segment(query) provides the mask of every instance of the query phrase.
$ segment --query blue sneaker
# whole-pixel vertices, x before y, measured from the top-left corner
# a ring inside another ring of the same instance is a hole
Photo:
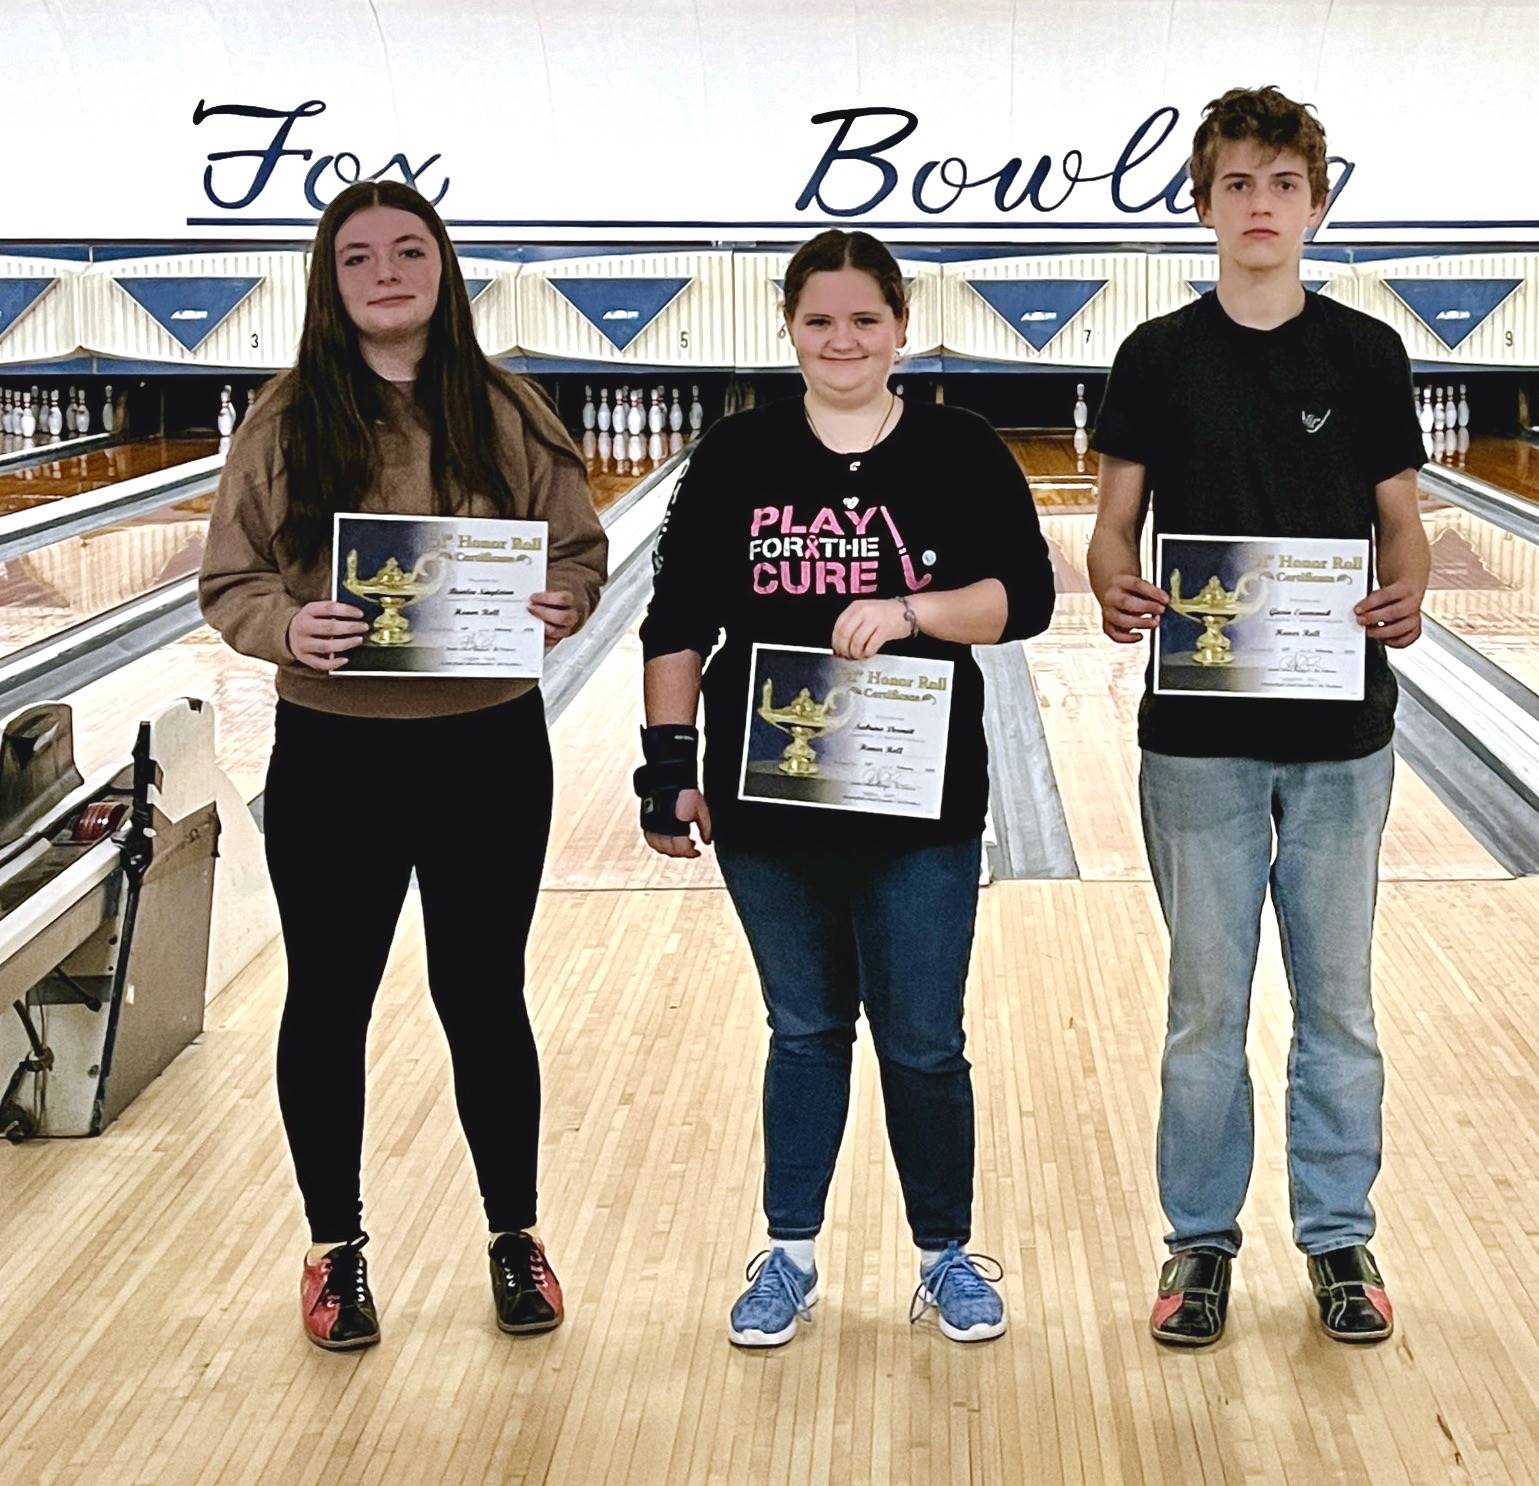
[[[738,1346],[757,1347],[777,1346],[788,1342],[796,1332],[798,1319],[810,1321],[810,1308],[818,1299],[819,1284],[816,1270],[809,1274],[798,1267],[782,1249],[773,1248],[758,1254],[749,1264],[745,1276],[752,1282],[732,1307],[729,1326],[729,1339]]]
[[[969,1254],[953,1241],[930,1267],[923,1270],[911,1304],[910,1322],[917,1322],[932,1306],[937,1310],[939,1329],[950,1339],[961,1342],[981,1341],[1002,1335],[1008,1324],[1003,1300],[992,1285],[1002,1277],[1002,1267],[990,1256]],[[995,1274],[986,1277],[976,1268],[979,1260],[995,1269]]]

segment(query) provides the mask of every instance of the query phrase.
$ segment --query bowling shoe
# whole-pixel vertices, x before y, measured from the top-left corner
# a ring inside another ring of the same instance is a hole
[[[557,1276],[548,1261],[543,1244],[527,1232],[500,1234],[488,1248],[494,1301],[499,1330],[511,1334],[526,1334],[547,1331],[559,1326],[564,1318],[563,1296]]]
[[[1394,1330],[1393,1310],[1386,1293],[1383,1279],[1369,1250],[1363,1244],[1336,1249],[1308,1258],[1308,1274],[1313,1288],[1323,1329],[1334,1339],[1352,1343],[1375,1342],[1390,1338]]]
[[[304,1263],[301,1286],[302,1321],[307,1339],[321,1348],[334,1351],[361,1349],[379,1343],[380,1333],[375,1304],[368,1285],[366,1260],[361,1252],[369,1237],[361,1233],[356,1239],[327,1251],[315,1264]]]

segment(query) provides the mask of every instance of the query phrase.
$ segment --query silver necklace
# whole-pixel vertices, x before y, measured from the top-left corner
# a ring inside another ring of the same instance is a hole
[[[896,394],[890,391],[888,404],[871,440],[864,451],[859,451],[860,457],[853,458],[849,465],[849,472],[856,472],[861,468],[862,460],[880,440],[888,421],[896,406]],[[818,429],[804,399],[802,404],[805,419],[814,435],[825,447],[830,447]]]

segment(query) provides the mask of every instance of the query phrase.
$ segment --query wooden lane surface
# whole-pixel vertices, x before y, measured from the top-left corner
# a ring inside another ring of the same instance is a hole
[[[0,653],[9,653],[60,632],[163,585],[195,573],[201,565],[212,493],[60,540],[0,564]]]
[[[1531,690],[1539,694],[1539,546],[1457,507],[1434,499],[1422,499],[1422,519],[1432,552],[1431,578],[1423,609]]]
[[[596,509],[602,511],[616,502],[691,441],[688,435],[662,435],[663,457],[655,462],[644,452],[640,460],[631,462],[612,453],[607,460],[598,454],[596,437],[590,453],[587,437],[580,433],[573,436],[579,448],[585,451],[589,480]],[[644,448],[648,435],[641,435]]]
[[[1059,596],[1052,629],[1026,645],[1053,765],[1081,876],[1089,879],[1136,880],[1148,877],[1138,809],[1136,721],[1148,645],[1118,646],[1103,638],[1098,609],[1085,571],[1092,516],[1043,514],[1042,522],[1059,578]],[[1386,880],[1499,878],[1506,872],[1409,767],[1397,760],[1395,786],[1380,867]]]
[[[1539,1450],[1539,989],[1539,883],[1387,885],[1379,912],[1378,1022],[1389,1065],[1386,1168],[1374,1194],[1383,1227],[1375,1245],[1398,1310],[1398,1336],[1378,1349],[1347,1349],[1321,1336],[1289,1225],[1282,1156],[1288,1004],[1274,941],[1264,946],[1251,1035],[1258,1151],[1226,1341],[1197,1355],[1156,1349],[1145,1330],[1162,1229],[1151,1170],[1163,1015],[1161,928],[1147,884],[998,883],[983,894],[968,1014],[978,1113],[976,1245],[1002,1259],[1013,1329],[999,1342],[964,1348],[906,1320],[915,1264],[884,1139],[878,1081],[864,1032],[857,1053],[850,1124],[818,1255],[826,1289],[814,1323],[788,1348],[764,1355],[729,1348],[723,1322],[759,1236],[761,1007],[749,958],[723,892],[545,893],[530,953],[530,996],[545,1066],[541,1226],[567,1292],[567,1325],[546,1338],[508,1339],[492,1325],[478,1200],[454,1114],[447,1060],[423,982],[420,930],[411,900],[373,1023],[365,1189],[384,1344],[362,1355],[323,1355],[301,1339],[292,1293],[305,1237],[271,1086],[282,969],[273,947],[211,1005],[205,1033],[102,1139],[0,1148],[7,1201],[0,1204],[0,1437],[3,1486],[142,1481],[164,1486],[281,1482],[774,1483],[778,1486],[1050,1483],[1344,1483],[1530,1482]]]
[[[1467,450],[1461,451],[1454,447],[1433,453],[1431,463],[1448,465],[1528,500],[1539,502],[1539,444],[1523,438],[1480,434],[1472,437]]]
[[[175,465],[218,453],[217,438],[156,438],[100,448],[79,454],[69,455],[23,470],[0,473],[0,515],[66,497],[90,492],[115,483],[165,470]]]
[[[1004,431],[1002,437],[1031,486],[1039,509],[1094,509],[1099,457],[1091,450],[1075,451],[1073,434]]]

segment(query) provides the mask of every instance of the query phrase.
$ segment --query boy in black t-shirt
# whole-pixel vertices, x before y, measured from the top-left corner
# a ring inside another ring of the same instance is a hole
[[[1262,907],[1270,880],[1295,1015],[1286,1112],[1291,1212],[1326,1331],[1342,1341],[1380,1341],[1393,1331],[1392,1311],[1367,1243],[1375,1226],[1368,1195],[1380,1165],[1383,1073],[1372,1013],[1370,961],[1379,843],[1389,803],[1396,685],[1383,651],[1416,640],[1430,557],[1417,509],[1416,470],[1424,460],[1405,351],[1393,329],[1300,285],[1303,234],[1322,219],[1327,192],[1325,136],[1312,113],[1272,88],[1230,91],[1207,107],[1195,137],[1190,176],[1201,221],[1217,232],[1219,285],[1192,305],[1140,326],[1118,351],[1095,434],[1101,461],[1099,512],[1088,561],[1107,636],[1126,645],[1158,626],[1170,596],[1140,575],[1139,534],[1147,502],[1157,534],[1372,540],[1379,584],[1354,610],[1367,635],[1362,701],[1154,694],[1152,667],[1139,717],[1141,811],[1151,868],[1172,941],[1157,1161],[1171,1257],[1161,1272],[1150,1328],[1161,1342],[1200,1347],[1221,1336],[1253,1152],[1252,1096],[1244,1046]]]

